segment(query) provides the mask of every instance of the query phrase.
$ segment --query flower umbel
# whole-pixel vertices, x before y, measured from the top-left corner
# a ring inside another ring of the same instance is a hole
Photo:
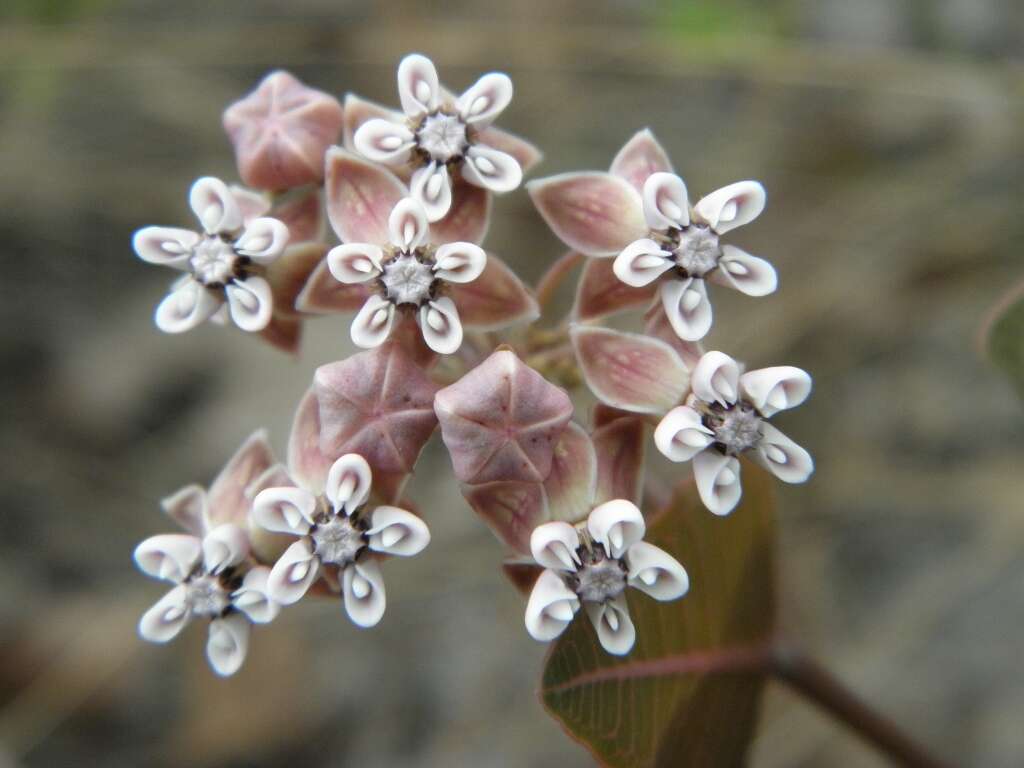
[[[273,298],[269,282],[262,276],[265,268],[283,253],[289,237],[288,227],[279,220],[268,217],[245,218],[239,196],[222,181],[212,177],[202,177],[192,185],[189,197],[190,205],[204,230],[200,233],[186,229],[152,226],[138,230],[133,237],[133,246],[138,256],[146,262],[171,267],[188,273],[173,285],[171,293],[156,307],[155,320],[159,329],[168,333],[179,333],[190,330],[210,318],[223,319],[227,313],[241,330],[255,332],[264,329],[270,321],[273,311]]]
[[[786,483],[803,483],[813,471],[813,460],[809,454],[766,420],[776,412],[800,405],[810,393],[812,384],[809,374],[797,367],[780,366],[741,373],[739,364],[723,352],[712,351],[704,354],[694,369],[691,382],[692,392],[685,404],[668,412],[656,428],[654,438],[659,451],[674,462],[692,461],[698,492],[706,507],[716,515],[726,515],[736,506],[742,494],[738,456],[746,453]]]
[[[635,505],[625,499],[616,499],[595,507],[585,522],[574,526],[565,522],[549,522],[534,528],[530,543],[533,558],[545,568],[535,583],[527,605],[525,620],[528,631],[536,640],[549,641],[561,635],[571,622],[582,604],[597,633],[601,646],[610,653],[622,656],[630,651],[635,641],[635,629],[631,620],[624,592],[630,585],[661,601],[677,600],[687,592],[689,585],[687,573],[681,564],[665,551],[642,540],[646,530],[642,513]]]

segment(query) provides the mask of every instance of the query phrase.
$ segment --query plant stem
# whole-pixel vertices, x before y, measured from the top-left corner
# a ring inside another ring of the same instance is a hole
[[[583,257],[579,252],[571,251],[563,255],[551,265],[538,282],[536,290],[536,297],[542,311],[550,301],[558,287],[566,276],[582,261]]]
[[[899,765],[909,768],[947,768],[948,764],[931,755],[892,722],[871,708],[846,688],[843,683],[801,651],[785,645],[778,645],[771,656],[770,669],[775,677],[818,706]]]

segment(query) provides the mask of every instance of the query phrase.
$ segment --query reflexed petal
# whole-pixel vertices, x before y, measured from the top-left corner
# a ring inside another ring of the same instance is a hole
[[[166,333],[182,333],[194,328],[214,315],[222,305],[223,299],[220,293],[209,290],[189,276],[161,301],[155,312],[155,323],[160,330]]]
[[[688,406],[680,406],[668,412],[655,429],[654,437],[655,443],[661,453],[671,460],[677,462],[688,461],[714,441],[713,431],[705,426],[699,413]]]
[[[273,566],[267,580],[267,590],[272,600],[282,605],[290,605],[301,599],[306,593],[319,574],[320,560],[315,554],[309,538],[303,538],[289,546]]]
[[[232,594],[232,604],[237,610],[241,611],[252,621],[256,623],[269,623],[279,614],[280,606],[270,598],[268,588],[269,575],[271,569],[265,566],[257,566],[247,572],[240,587]]]
[[[425,304],[420,310],[418,318],[424,341],[431,349],[440,354],[451,354],[458,350],[461,345],[463,337],[463,331],[457,308],[449,297],[440,297]]]
[[[149,642],[164,643],[169,641],[176,637],[189,622],[191,615],[187,602],[187,587],[181,585],[174,588],[143,614],[138,625],[138,631],[141,637]]]
[[[627,602],[623,593],[615,598],[602,604],[586,602],[584,606],[591,621],[597,632],[599,641],[604,649],[608,652],[615,655],[625,655],[631,650],[635,642],[635,628],[629,615]]]
[[[456,179],[452,192],[451,206],[447,214],[440,220],[431,222],[431,239],[433,243],[447,243],[459,241],[466,241],[479,244],[484,240],[489,227],[493,196],[488,190]]]
[[[733,245],[722,245],[722,255],[719,261],[719,268],[708,276],[717,282],[734,288],[750,296],[764,296],[772,293],[776,290],[778,282],[776,271],[766,260],[750,255]]]
[[[434,271],[437,277],[452,283],[467,283],[477,279],[484,270],[487,260],[487,256],[484,250],[478,246],[467,242],[455,242],[442,245],[436,250]]]
[[[518,323],[534,321],[540,314],[536,300],[518,277],[500,258],[490,253],[487,257],[482,274],[470,283],[453,283],[449,285],[448,295],[458,308],[460,320],[465,328],[476,330],[496,330]]]
[[[190,205],[206,232],[212,235],[232,233],[242,228],[243,224],[242,214],[232,193],[224,182],[214,177],[202,177],[195,182],[190,189],[189,198]]]
[[[369,496],[372,483],[372,473],[368,462],[360,454],[350,453],[339,457],[329,469],[325,488],[325,493],[335,511],[341,514],[349,515],[362,505]]]
[[[432,222],[438,221],[445,217],[451,208],[452,202],[452,182],[447,165],[432,162],[418,169],[413,173],[410,184],[410,190],[413,197],[423,206],[428,220]]]
[[[697,341],[703,338],[711,328],[712,320],[712,311],[704,280],[697,278],[691,278],[684,280],[670,280],[663,283],[660,292],[663,306],[667,317],[673,329],[680,338],[687,341]]]
[[[724,516],[732,511],[740,499],[742,492],[740,477],[740,462],[734,457],[726,456],[714,450],[706,450],[693,457],[693,467],[697,488],[702,501],[713,514]]]
[[[287,226],[278,219],[269,217],[262,217],[254,219],[248,223],[242,235],[235,243],[235,249],[239,254],[247,256],[255,262],[261,264],[266,264],[278,258],[283,252],[289,240],[289,231]]]
[[[586,259],[579,279],[573,311],[575,318],[581,321],[593,321],[619,312],[649,305],[656,294],[656,286],[652,284],[642,288],[633,288],[622,281],[614,272],[614,262],[606,259]],[[673,332],[672,339],[677,339]]]
[[[253,500],[252,513],[252,521],[257,525],[267,530],[282,533],[289,533],[300,536],[306,534],[312,524],[317,505],[316,497],[306,489],[295,487],[272,487],[260,491]]]
[[[415,199],[407,197],[398,202],[389,215],[388,224],[390,242],[397,247],[410,252],[424,243],[429,234],[429,226],[426,212],[422,204]]]
[[[804,402],[811,392],[812,384],[810,375],[804,370],[791,366],[778,366],[746,372],[740,377],[739,382],[741,390],[749,401],[754,405],[763,416],[770,417],[779,411],[795,407]]]
[[[642,192],[644,184],[650,175],[657,172],[672,172],[672,167],[666,152],[649,129],[643,129],[634,135],[617,154],[610,167],[610,173],[628,181],[638,192]]]
[[[362,98],[352,93],[345,94],[343,110],[344,115],[343,136],[343,146],[350,151],[354,149],[354,134],[363,123],[375,118],[382,118],[394,123],[401,123],[405,121],[404,113]]]
[[[287,460],[289,472],[298,484],[316,495],[323,492],[328,470],[333,461],[320,449],[321,438],[320,403],[316,391],[310,388],[301,399],[294,416],[287,447]]]
[[[205,532],[207,511],[206,510],[207,498],[205,490],[196,483],[183,488],[167,497],[161,500],[161,507],[163,511],[183,528],[188,533],[201,538]]]
[[[580,558],[577,551],[580,546],[580,539],[575,527],[567,522],[555,521],[536,526],[530,537],[530,548],[533,558],[541,565],[549,569],[574,572],[580,563]]]
[[[673,600],[681,597],[688,591],[689,583],[688,576],[683,566],[673,557],[663,550],[642,540],[632,545],[626,555],[626,561],[628,569],[628,581],[630,585],[661,601]]]
[[[295,301],[295,309],[301,312],[320,314],[330,314],[342,312],[355,312],[365,304],[371,287],[364,284],[347,284],[339,282],[331,272],[329,262],[325,259],[315,267]]]
[[[134,558],[137,565],[143,572],[152,577],[173,582],[183,582],[199,563],[202,555],[202,544],[198,537],[185,534],[161,534],[146,539],[137,546],[134,552]]]
[[[627,246],[614,260],[613,269],[616,276],[627,285],[638,288],[648,285],[674,266],[671,253],[661,248],[655,241],[646,238],[635,241]]]
[[[232,613],[220,618],[214,619],[210,624],[206,650],[208,661],[215,672],[222,677],[230,676],[239,670],[247,654],[251,625],[246,616],[240,613]]]
[[[217,574],[228,568],[243,562],[250,554],[250,542],[246,531],[240,526],[233,523],[223,523],[212,530],[202,539],[202,548],[204,567],[207,572]]]
[[[734,183],[715,191],[701,199],[695,206],[696,213],[707,222],[717,233],[722,234],[752,221],[762,212],[765,206],[766,194],[763,186],[755,181],[743,181]]]
[[[225,287],[232,320],[242,330],[252,332],[260,331],[269,324],[273,311],[273,302],[272,291],[269,284],[264,278],[257,276],[250,276],[242,280],[233,281]]]
[[[431,60],[420,54],[408,54],[400,63],[397,76],[400,101],[406,115],[413,117],[433,111],[439,105],[440,90],[437,72]]]
[[[456,102],[456,109],[465,122],[481,127],[488,125],[509,105],[513,95],[513,85],[511,79],[503,73],[490,73],[484,75],[472,86],[461,95]]]
[[[391,506],[379,506],[371,514],[371,526],[367,532],[369,549],[398,556],[413,556],[422,551],[430,542],[430,532],[425,522],[408,511]]]
[[[650,175],[645,182],[642,195],[644,216],[651,229],[664,230],[671,228],[681,229],[689,225],[689,204],[686,186],[680,177],[672,173],[658,172]]]
[[[268,213],[273,205],[265,194],[258,192],[233,183],[229,188],[243,217],[243,222],[247,225],[251,221]]]
[[[476,128],[476,141],[478,145],[485,145],[509,154],[517,160],[524,174],[539,163],[543,155],[535,145],[517,136],[496,127],[491,126],[483,129]]]
[[[351,328],[351,338],[356,345],[363,348],[372,348],[380,345],[387,339],[392,327],[395,310],[394,305],[387,300],[377,295],[371,295],[354,318]]]
[[[580,602],[576,594],[568,587],[557,573],[551,570],[545,570],[539,576],[532,589],[525,614],[525,621],[528,632],[535,639],[542,642],[548,642],[560,636],[572,621],[580,606]]]
[[[375,118],[361,124],[353,136],[353,143],[355,150],[371,161],[387,164],[399,164],[406,161],[415,144],[415,136],[405,125],[385,119]]]
[[[498,193],[508,192],[517,188],[522,180],[522,170],[517,160],[510,155],[483,145],[475,144],[468,149],[462,167],[463,177],[471,183]]]
[[[186,229],[152,226],[137,230],[133,237],[133,247],[137,255],[143,260],[150,263],[180,269],[188,269],[192,250],[201,238],[197,233]]]
[[[331,273],[337,281],[347,284],[363,283],[381,274],[382,270],[381,262],[383,257],[383,250],[378,245],[359,243],[347,243],[332,248],[327,255],[327,263]]]
[[[694,394],[706,403],[716,402],[724,406],[735,404],[739,393],[740,371],[739,364],[731,357],[719,351],[711,351],[704,354],[698,362],[692,373],[691,387]]]
[[[371,559],[366,559],[361,562],[354,563],[344,568],[342,576],[342,584],[345,609],[352,621],[360,627],[371,627],[377,624],[383,616],[386,606],[386,597],[383,579],[378,562]]]
[[[587,520],[587,529],[594,540],[602,544],[611,557],[620,558],[630,546],[643,538],[646,528],[642,513],[632,502],[622,499],[617,499],[600,504],[590,514]]]
[[[813,460],[808,452],[770,424],[762,423],[761,427],[763,436],[753,455],[756,460],[781,480],[788,483],[801,483],[806,481],[813,472],[814,468]]]
[[[396,204],[408,194],[406,188],[396,176],[385,168],[353,155],[338,147],[333,147],[327,152],[326,163],[325,190],[328,217],[332,227],[342,242],[351,243],[356,242],[382,244],[388,242],[388,219]]]

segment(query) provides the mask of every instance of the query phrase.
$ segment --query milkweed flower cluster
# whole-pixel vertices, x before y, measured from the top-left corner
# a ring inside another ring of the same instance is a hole
[[[699,497],[714,514],[728,514],[740,501],[740,457],[746,454],[785,482],[803,482],[814,468],[809,455],[767,421],[808,397],[811,377],[795,367],[749,370],[721,352],[705,352],[700,342],[711,332],[712,314],[706,284],[712,281],[758,297],[777,289],[771,264],[720,239],[764,209],[765,189],[755,181],[733,183],[690,204],[686,186],[651,131],[639,131],[617,154],[608,172],[567,173],[530,182],[527,188],[540,214],[569,247],[586,256],[570,318],[550,329],[522,331],[541,316],[537,298],[500,256],[484,247],[495,193],[513,192],[542,156],[533,145],[493,125],[513,99],[509,76],[486,73],[458,97],[442,85],[431,60],[413,53],[397,67],[401,113],[348,94],[343,102],[278,70],[225,110],[223,119],[244,188],[205,175],[187,195],[201,230],[146,226],[134,235],[139,258],[183,273],[156,311],[156,327],[171,334],[191,330],[206,320],[232,323],[291,353],[298,351],[303,324],[316,316],[349,314],[351,339],[362,351],[317,369],[295,412],[284,463],[277,461],[263,431],[248,439],[207,490],[192,485],[163,502],[185,533],[155,535],[138,546],[134,559],[143,572],[173,585],[138,624],[143,639],[167,643],[193,621],[208,621],[207,657],[215,673],[233,675],[245,660],[252,624],[265,624],[306,596],[335,596],[356,626],[369,629],[383,620],[386,603],[383,563],[422,554],[430,541],[430,510],[421,510],[404,492],[427,441],[438,427],[461,493],[507,550],[506,570],[528,596],[524,621],[529,635],[547,643],[566,633],[580,609],[587,614],[596,641],[608,654],[625,655],[636,646],[636,600],[677,601],[689,590],[689,574],[644,517],[644,445],[650,441],[672,461],[692,461]],[[646,308],[641,334],[604,327],[597,321],[617,313]],[[575,419],[571,389],[584,383],[600,402],[588,424]]]

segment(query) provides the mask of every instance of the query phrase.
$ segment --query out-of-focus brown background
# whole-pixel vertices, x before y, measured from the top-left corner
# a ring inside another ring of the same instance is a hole
[[[189,223],[186,188],[200,174],[235,175],[219,112],[273,67],[285,67],[317,87],[397,104],[393,71],[404,52],[431,54],[448,84],[460,89],[489,68],[511,73],[517,95],[500,124],[535,140],[547,153],[535,175],[604,166],[635,129],[652,126],[695,195],[741,178],[760,178],[770,191],[767,212],[733,240],[776,263],[782,290],[765,300],[716,293],[717,324],[709,342],[759,365],[791,362],[813,372],[817,389],[808,404],[778,423],[816,456],[819,470],[808,486],[780,490],[780,554],[785,626],[863,695],[954,763],[1017,767],[1024,758],[1024,410],[1008,385],[978,357],[974,336],[985,311],[1024,271],[1024,68],[1024,6],[1012,0],[847,0],[619,2],[406,2],[375,5],[341,1],[6,0],[0,9],[0,455],[0,766],[506,766],[585,766],[590,759],[543,714],[535,693],[543,651],[523,630],[521,600],[495,568],[501,549],[453,489],[446,455],[434,438],[412,487],[435,532],[427,555],[388,566],[389,614],[375,631],[357,631],[333,602],[306,601],[254,633],[250,659],[236,679],[217,681],[202,660],[203,628],[195,626],[169,647],[146,646],[134,635],[136,618],[163,590],[133,570],[130,550],[142,537],[169,529],[156,500],[189,480],[207,481],[251,429],[265,424],[282,450],[292,410],[316,366],[350,353],[345,318],[311,323],[304,352],[295,362],[238,333],[207,327],[180,338],[159,335],[150,318],[170,276],[133,258],[129,236],[138,225]],[[771,691],[753,753],[754,766],[878,766],[879,758],[788,693]],[[561,251],[520,190],[499,200],[489,244],[531,280]]]

